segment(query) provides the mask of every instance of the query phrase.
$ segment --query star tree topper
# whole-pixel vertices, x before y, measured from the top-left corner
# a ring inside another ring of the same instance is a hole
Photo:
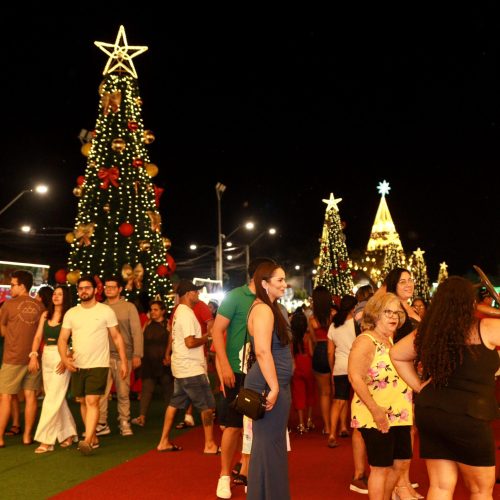
[[[327,211],[333,209],[338,212],[338,206],[337,206],[342,200],[342,198],[336,199],[335,200],[334,196],[332,192],[329,199],[322,199],[323,202],[327,204]]]
[[[391,188],[389,184],[386,180],[384,180],[378,184],[377,189],[380,195],[381,194],[383,196],[388,195]]]
[[[416,248],[418,249],[413,252],[417,258],[422,259],[425,252],[419,248]]]
[[[116,40],[114,44],[96,41],[94,42],[96,46],[109,56],[107,63],[103,72],[103,76],[114,71],[121,69],[130,74],[135,78],[138,78],[132,59],[148,50],[148,46],[132,46],[128,45],[124,25],[120,26]]]

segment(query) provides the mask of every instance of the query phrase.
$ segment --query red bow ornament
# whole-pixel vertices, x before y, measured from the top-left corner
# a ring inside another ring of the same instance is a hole
[[[119,177],[119,169],[116,167],[112,167],[108,169],[104,168],[100,168],[98,172],[98,176],[101,181],[100,188],[103,189],[107,189],[110,183],[114,185],[112,186],[118,187],[119,185],[117,181]]]

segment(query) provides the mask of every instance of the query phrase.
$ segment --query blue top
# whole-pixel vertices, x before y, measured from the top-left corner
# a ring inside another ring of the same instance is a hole
[[[272,335],[272,344],[271,348],[278,379],[279,386],[281,387],[289,385],[293,372],[293,363],[290,345],[281,346],[276,327]],[[245,378],[245,387],[261,392],[265,390],[269,391],[270,389],[266,382],[261,370],[258,362],[254,362]],[[254,339],[250,335],[250,341],[254,347]]]

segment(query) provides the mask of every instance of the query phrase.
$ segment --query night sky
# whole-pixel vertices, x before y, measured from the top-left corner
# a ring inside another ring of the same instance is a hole
[[[0,217],[0,259],[50,263],[54,270],[64,266],[68,253],[63,230],[73,226],[78,200],[71,192],[86,168],[78,137],[80,129],[94,129],[99,101],[97,90],[108,57],[92,44],[95,40],[114,43],[120,24],[124,24],[130,45],[149,45],[149,50],[134,60],[142,96],[144,124],[157,135],[149,150],[151,161],[160,167],[154,183],[165,189],[161,202],[164,235],[173,241],[171,253],[179,262],[188,258],[187,245],[192,242],[209,245],[217,244],[217,204],[214,185],[220,181],[228,187],[222,198],[222,225],[226,234],[251,217],[258,225],[256,234],[273,224],[280,234],[270,241],[265,237],[252,247],[252,255],[273,255],[293,274],[292,265],[300,264],[310,270],[317,255],[326,205],[320,201],[332,192],[343,199],[339,206],[349,250],[365,249],[380,197],[375,187],[385,178],[392,186],[387,201],[406,252],[423,248],[431,280],[436,280],[440,262],[447,261],[450,274],[467,274],[476,263],[490,276],[499,276],[500,126],[500,27],[490,12],[467,12],[459,22],[427,24],[400,22],[397,26],[339,19],[328,29],[316,30],[283,23],[243,26],[238,23],[206,23],[202,28],[175,18],[160,19],[156,12],[107,15],[82,6],[75,16],[48,13],[6,14],[0,36],[2,47],[2,108],[0,208],[24,189],[41,180],[50,185],[50,196],[43,199],[27,193]],[[34,225],[38,234],[20,236],[5,230],[16,229],[23,221]],[[239,243],[252,241],[241,232]],[[189,277],[198,270],[184,268]]]

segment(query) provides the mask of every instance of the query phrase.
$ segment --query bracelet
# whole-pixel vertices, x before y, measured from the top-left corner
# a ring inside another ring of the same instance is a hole
[[[38,353],[39,352],[33,351],[31,352],[30,352],[28,357],[30,358],[33,357],[33,356],[38,357]]]

